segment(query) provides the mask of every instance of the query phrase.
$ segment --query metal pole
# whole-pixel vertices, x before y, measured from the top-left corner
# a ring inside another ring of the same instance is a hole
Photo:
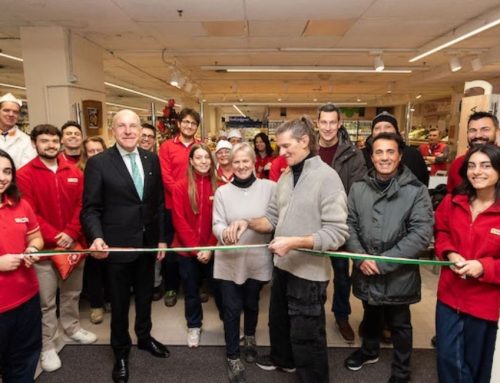
[[[156,129],[156,116],[155,103],[153,102],[152,101],[150,106],[151,114],[151,125],[153,125]]]
[[[409,145],[409,133],[411,129],[412,123],[412,114],[411,110],[412,106],[410,102],[408,102],[406,108],[406,122],[404,134],[404,138],[407,145]]]
[[[81,119],[81,112],[80,105],[77,101],[77,103],[75,103],[75,108],[76,120],[80,125],[82,124]]]

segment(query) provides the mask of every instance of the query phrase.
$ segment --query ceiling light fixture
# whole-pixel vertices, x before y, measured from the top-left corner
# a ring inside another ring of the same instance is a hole
[[[248,67],[242,66],[202,66],[201,69],[206,70],[221,72],[246,73],[380,73],[403,74],[407,74],[412,73],[412,69],[398,68],[385,69],[382,71],[377,71],[371,67],[331,67],[309,66],[252,66]]]
[[[473,71],[478,71],[482,69],[483,65],[481,60],[480,57],[475,57],[471,62],[471,64]]]
[[[475,24],[479,24],[479,26],[472,30],[464,33],[450,40],[424,52],[410,59],[409,62],[414,62],[446,48],[457,43],[491,28],[492,28],[500,24],[500,18],[498,15],[494,15],[493,21],[491,19],[492,15],[491,14],[487,16],[486,21],[491,20],[484,25],[485,20],[480,17],[476,19]],[[461,29],[460,27],[453,30],[450,34],[455,34]]]
[[[450,68],[451,71],[454,72],[460,71],[462,68],[462,66],[459,58],[457,57],[452,57],[449,62]]]
[[[149,98],[158,101],[165,103],[169,102],[165,99],[160,98],[149,94],[138,91],[128,88],[115,84],[107,82],[104,82],[105,85],[114,88],[126,91],[130,93],[131,93]]]
[[[0,52],[0,57],[2,57],[16,61],[21,62],[25,61],[21,58],[14,56],[3,53]]]
[[[377,55],[379,56],[375,56],[374,61],[374,68],[376,72],[380,72],[384,70],[385,66],[381,55]]]
[[[420,93],[418,94],[417,94],[415,98],[418,99],[422,98],[422,94]]]
[[[173,86],[177,88],[179,88],[179,79],[177,73],[174,71],[171,76],[170,82],[169,82],[171,86]]]
[[[237,106],[233,104],[232,106],[236,109],[241,116],[246,117],[246,116]]]
[[[5,87],[17,89],[26,90],[26,87],[14,85],[13,84],[1,83],[0,82],[0,86]]]

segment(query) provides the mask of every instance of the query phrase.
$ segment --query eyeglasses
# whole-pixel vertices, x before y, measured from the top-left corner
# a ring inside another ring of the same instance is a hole
[[[181,123],[185,125],[189,125],[193,127],[199,126],[197,125],[199,124],[195,121],[185,120],[181,120]]]
[[[141,135],[141,138],[146,139],[153,139],[156,137],[153,135],[148,135],[145,134]]]

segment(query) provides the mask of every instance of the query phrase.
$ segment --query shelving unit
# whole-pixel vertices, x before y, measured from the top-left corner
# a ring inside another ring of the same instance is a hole
[[[371,120],[344,120],[343,125],[349,133],[350,138],[353,143],[355,143],[359,140],[365,140],[371,133]]]

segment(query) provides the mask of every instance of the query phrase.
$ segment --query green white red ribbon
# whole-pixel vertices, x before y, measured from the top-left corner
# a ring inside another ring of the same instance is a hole
[[[69,250],[65,251],[57,250],[44,250],[26,255],[35,255],[43,257],[49,257],[57,255],[82,254],[103,252],[116,253],[131,253],[138,252],[142,253],[151,252],[160,252],[171,253],[176,252],[221,251],[234,251],[258,248],[263,248],[268,247],[268,244],[256,244],[252,245],[240,245],[218,246],[207,246],[178,248],[126,248],[112,247],[102,251],[96,251],[88,249],[80,250]],[[453,262],[447,261],[420,259],[414,259],[395,257],[390,257],[334,251],[323,251],[308,249],[296,249],[298,250],[320,256],[357,260],[372,260],[378,262],[418,265],[443,266],[450,266],[455,264]]]

